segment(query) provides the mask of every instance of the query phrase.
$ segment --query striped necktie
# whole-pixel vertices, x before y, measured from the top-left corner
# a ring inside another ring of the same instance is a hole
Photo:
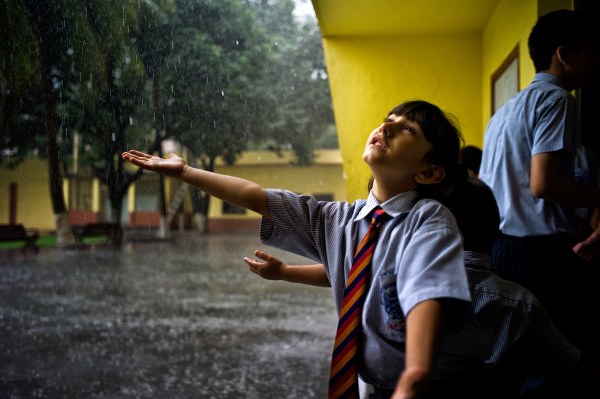
[[[352,266],[345,287],[333,352],[329,380],[329,399],[348,398],[359,398],[357,367],[359,340],[361,332],[361,320],[362,308],[366,294],[368,281],[371,267],[371,262],[378,235],[378,228],[388,215],[378,206],[373,212],[370,226],[367,232],[359,244],[354,256]]]

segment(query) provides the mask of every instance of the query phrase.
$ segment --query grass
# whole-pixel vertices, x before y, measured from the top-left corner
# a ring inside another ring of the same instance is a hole
[[[37,246],[40,248],[56,247],[57,243],[56,237],[52,235],[42,236],[36,241]],[[20,249],[24,247],[26,241],[12,241],[8,242],[0,242],[0,250]],[[83,239],[83,244],[101,244],[107,242],[107,237],[101,236],[96,237],[87,237]]]

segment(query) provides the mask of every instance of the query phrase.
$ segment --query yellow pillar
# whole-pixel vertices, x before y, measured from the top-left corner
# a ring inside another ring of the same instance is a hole
[[[100,211],[100,184],[99,179],[95,178],[92,181],[92,212],[97,213]]]
[[[163,182],[164,182],[165,199],[167,208],[168,208],[172,198],[172,191],[171,186],[172,188],[172,183],[170,178],[164,178]]]
[[[69,193],[69,179],[65,178],[64,177],[62,187],[64,199],[65,201],[65,205],[67,209],[70,209],[70,205],[69,202],[70,198]]]
[[[128,191],[128,212],[130,213],[135,211],[135,183],[134,183],[129,186]]]

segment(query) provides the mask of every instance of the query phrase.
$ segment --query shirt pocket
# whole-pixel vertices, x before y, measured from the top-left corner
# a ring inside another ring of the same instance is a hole
[[[381,295],[380,301],[381,311],[383,315],[384,333],[390,339],[401,341],[405,341],[406,330],[405,319],[402,309],[399,302],[396,284],[397,276],[396,274],[380,275],[378,279]]]

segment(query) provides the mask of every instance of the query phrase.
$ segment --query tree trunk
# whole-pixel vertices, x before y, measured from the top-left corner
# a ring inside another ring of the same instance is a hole
[[[44,126],[46,131],[47,141],[47,148],[49,179],[50,192],[53,211],[55,217],[57,244],[58,247],[64,247],[74,242],[63,193],[63,179],[59,159],[59,148],[58,143],[59,121],[57,114],[57,104],[58,100],[52,85],[51,63],[49,57],[44,49],[45,45],[42,38],[41,49],[42,71],[42,94],[44,102]]]
[[[165,190],[165,177],[161,174],[159,174],[159,200],[160,222],[157,234],[158,237],[163,239],[169,237],[170,231],[168,224],[167,205]],[[161,114],[160,109],[160,94],[158,87],[159,82],[158,77],[154,73],[153,78],[152,94],[153,92],[153,106],[154,114],[157,115]],[[158,156],[162,158],[163,157],[162,142],[158,147]],[[160,132],[158,130],[155,142],[159,141]]]
[[[198,190],[192,190],[191,194],[194,213],[194,217],[198,230],[203,234],[208,235],[208,214],[211,196]],[[203,170],[214,172],[215,168],[215,157],[209,157],[208,162],[204,159],[202,163]]]
[[[167,219],[167,208],[165,191],[164,176],[161,174],[159,174],[159,197],[160,219],[160,223],[157,235],[160,238],[168,238],[170,231]],[[162,144],[158,151],[158,156],[162,158],[163,157]]]

